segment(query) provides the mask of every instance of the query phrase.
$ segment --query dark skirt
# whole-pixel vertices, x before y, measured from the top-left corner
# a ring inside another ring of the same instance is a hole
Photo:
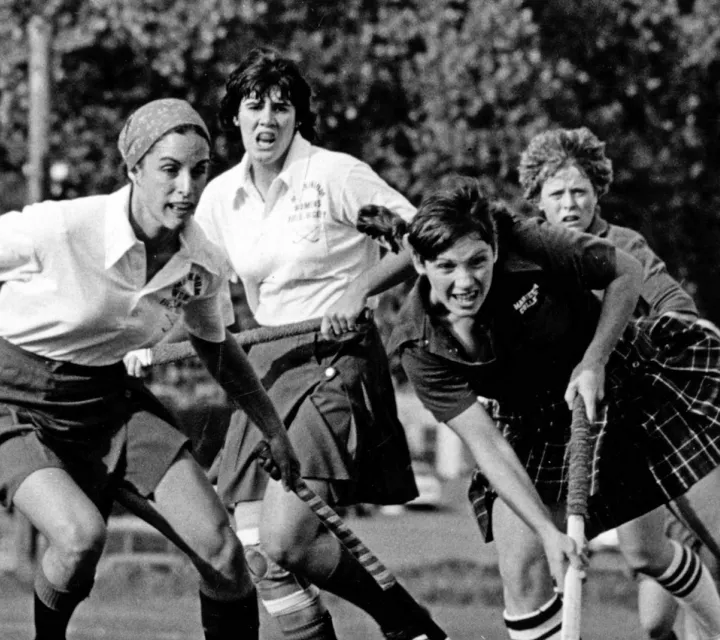
[[[364,502],[379,504],[400,504],[415,498],[417,494],[405,433],[397,417],[395,398],[386,355],[376,327],[370,324],[367,330],[338,341],[323,340],[319,334],[288,338],[254,346],[249,353],[249,358],[288,429],[289,436],[301,463],[303,478],[330,480],[332,499],[339,505]],[[249,455],[263,436],[241,411],[235,411],[217,465],[218,492],[225,505],[232,508],[237,502],[262,500],[268,478]]]
[[[187,444],[187,439],[174,426],[172,417],[159,401],[138,380],[127,377],[123,363],[107,367],[90,367],[52,360],[32,354],[0,339],[0,503],[9,506],[18,487],[32,472],[45,468],[63,468],[105,513],[112,502],[112,488],[120,485],[145,497],[151,494],[167,470]]]
[[[614,351],[606,368],[606,395],[600,419],[591,426],[591,470],[587,525],[588,538],[640,516],[680,496],[720,464],[720,340],[717,333],[706,324],[670,314],[651,319],[644,318],[631,321]],[[514,407],[508,398],[495,405],[494,417],[527,470],[541,497],[548,504],[563,504],[567,493],[568,448],[571,415],[561,397],[547,395]],[[475,471],[468,494],[480,528],[488,541],[492,539],[491,506],[496,495],[481,472]]]

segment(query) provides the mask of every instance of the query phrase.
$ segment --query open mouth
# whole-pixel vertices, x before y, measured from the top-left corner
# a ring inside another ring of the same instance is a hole
[[[192,203],[170,203],[168,206],[173,212],[179,215],[186,215],[193,212],[196,206]]]
[[[580,221],[580,217],[576,215],[568,215],[563,218],[562,221],[563,224],[570,225],[578,223]]]
[[[465,306],[474,304],[480,296],[480,292],[477,290],[469,292],[457,293],[452,294],[452,298],[460,304]]]
[[[271,132],[261,132],[256,137],[256,142],[259,147],[268,147],[272,145],[276,140],[276,135]]]

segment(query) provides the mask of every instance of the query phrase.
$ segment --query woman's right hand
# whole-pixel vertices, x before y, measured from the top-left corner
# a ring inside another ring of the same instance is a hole
[[[570,565],[583,572],[587,569],[589,560],[586,547],[579,548],[575,541],[552,525],[545,534],[541,536],[542,541],[551,574],[555,582],[558,592],[562,591],[566,572]]]
[[[597,415],[598,406],[604,398],[605,374],[605,368],[603,364],[598,362],[590,362],[582,361],[575,369],[571,375],[571,380],[566,390],[564,397],[569,409],[572,410],[575,396],[580,395],[584,400],[588,421],[594,422]]]
[[[300,464],[285,430],[262,442],[256,449],[257,460],[260,465],[274,480],[281,481],[286,491],[290,491],[294,489],[300,476]]]

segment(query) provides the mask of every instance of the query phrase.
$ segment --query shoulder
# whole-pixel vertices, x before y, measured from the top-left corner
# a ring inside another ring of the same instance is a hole
[[[242,162],[233,166],[219,174],[208,182],[202,195],[203,197],[210,196],[215,196],[228,193],[232,186],[239,187],[241,184],[241,178],[243,171]]]
[[[38,236],[49,234],[55,236],[59,233],[65,233],[85,238],[94,228],[101,232],[104,227],[104,214],[111,196],[105,195],[95,195],[75,199],[59,201],[46,201],[27,206],[23,209],[22,214],[30,225],[34,225],[34,233]]]
[[[210,273],[222,279],[227,278],[229,271],[229,266],[223,253],[218,248],[209,238],[201,226],[195,219],[191,219],[184,231],[184,235],[187,243],[191,251],[193,261],[198,263]]]
[[[335,151],[312,145],[311,145],[308,153],[308,157],[310,161],[310,170],[313,174],[313,177],[329,183],[341,179],[345,178],[354,170],[362,170],[366,169],[372,171],[368,165],[355,157],[343,152]]]
[[[401,353],[409,344],[425,344],[427,331],[429,324],[428,314],[423,299],[423,292],[427,285],[425,278],[419,277],[403,302],[397,316],[394,321],[394,326],[387,345],[388,354]]]
[[[627,227],[612,224],[608,225],[607,238],[609,240],[621,248],[632,245],[647,246],[647,241],[643,235],[636,231]]]

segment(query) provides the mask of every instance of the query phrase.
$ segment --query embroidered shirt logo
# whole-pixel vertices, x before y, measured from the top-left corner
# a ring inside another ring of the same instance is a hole
[[[202,291],[202,274],[193,267],[187,275],[179,281],[174,284],[171,290],[169,298],[161,298],[160,303],[168,309],[175,311],[183,307],[191,298],[199,295]]]
[[[526,293],[517,301],[513,305],[514,309],[521,314],[523,314],[531,307],[537,304],[539,295],[539,286],[536,282],[530,290]]]
[[[309,181],[304,183],[299,198],[294,193],[291,197],[293,211],[288,217],[288,222],[297,235],[295,242],[305,241],[314,243],[320,240],[321,222],[324,215],[323,206],[325,200],[326,192],[322,185],[316,181]]]

